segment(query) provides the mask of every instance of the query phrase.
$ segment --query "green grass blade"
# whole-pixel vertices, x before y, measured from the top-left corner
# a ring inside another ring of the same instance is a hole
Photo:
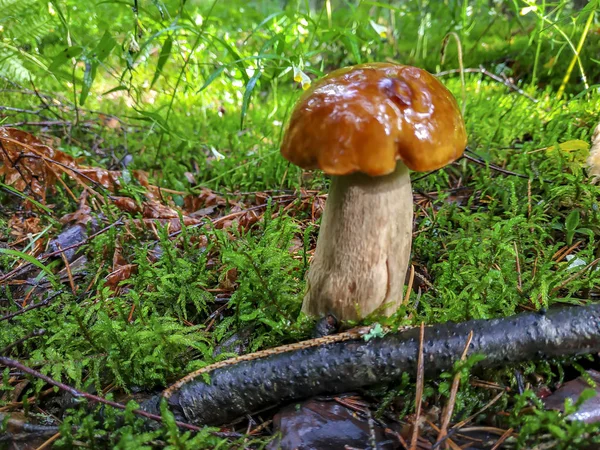
[[[163,46],[159,55],[157,67],[155,72],[151,83],[151,87],[154,85],[158,78],[162,73],[164,66],[170,57],[173,44],[173,40],[171,36],[168,36]]]

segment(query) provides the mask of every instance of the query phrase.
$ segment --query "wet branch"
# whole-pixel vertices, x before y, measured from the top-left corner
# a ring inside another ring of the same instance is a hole
[[[392,384],[399,381],[404,373],[416,375],[419,349],[419,328],[397,333],[391,333],[382,338],[369,340],[351,340],[281,352],[270,351],[274,354],[227,365],[210,372],[211,385],[205,384],[201,374],[173,389],[165,391],[169,406],[178,420],[194,424],[217,424],[228,423],[245,414],[284,402],[318,395],[340,393],[383,384]],[[499,366],[539,359],[571,356],[600,352],[600,304],[590,306],[562,308],[546,313],[525,313],[501,319],[473,321],[435,325],[425,328],[424,367],[426,377],[433,377],[444,371],[451,370],[455,362],[461,358],[468,336],[472,331],[473,337],[469,349],[470,354],[481,354],[486,357],[476,365],[480,368]],[[155,397],[142,407],[150,412],[158,411],[160,397]]]

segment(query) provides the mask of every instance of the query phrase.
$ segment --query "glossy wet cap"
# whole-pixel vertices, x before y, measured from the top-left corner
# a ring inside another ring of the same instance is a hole
[[[321,169],[332,175],[344,175],[360,171],[374,177],[394,172],[397,160],[402,160],[411,170],[422,171],[435,170],[455,160],[462,155],[467,141],[463,119],[455,99],[442,83],[426,71],[415,67],[384,63],[374,63],[354,66],[336,70],[312,86],[299,101],[293,112],[282,143],[281,152],[286,159],[305,169]]]

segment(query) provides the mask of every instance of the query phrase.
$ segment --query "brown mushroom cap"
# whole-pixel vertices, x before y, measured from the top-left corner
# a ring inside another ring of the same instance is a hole
[[[421,171],[435,170],[455,160],[462,155],[467,143],[464,123],[456,101],[446,87],[427,71],[415,67],[385,63],[370,63],[340,69],[333,72],[313,85],[300,100],[293,111],[281,148],[282,155],[291,162],[305,169],[321,169],[332,175],[346,175],[357,171],[373,176],[385,175],[394,171],[398,159],[412,170]]]

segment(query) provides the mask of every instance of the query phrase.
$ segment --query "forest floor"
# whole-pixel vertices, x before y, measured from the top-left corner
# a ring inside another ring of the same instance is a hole
[[[539,16],[500,11],[475,1],[481,10],[507,20],[476,23],[472,10],[451,19],[434,5],[397,8],[376,3],[334,12],[269,7],[246,14],[233,4],[179,17],[186,26],[169,28],[145,42],[134,62],[114,54],[115,45],[102,41],[90,50],[113,52],[105,61],[89,59],[72,66],[81,73],[69,82],[70,57],[49,59],[54,79],[0,80],[0,355],[25,366],[5,366],[0,374],[0,448],[262,448],[285,428],[298,445],[320,445],[307,440],[297,406],[279,411],[278,405],[233,423],[191,431],[178,427],[169,411],[163,410],[159,429],[148,430],[135,410],[140,401],[193,371],[234,356],[310,339],[315,322],[299,313],[329,181],[321,172],[302,171],[279,156],[279,145],[289,112],[305,85],[338,66],[368,61],[393,61],[426,67],[452,91],[464,112],[469,142],[465,156],[444,169],[424,174],[412,173],[415,213],[411,262],[415,276],[407,288],[406,303],[391,318],[374,315],[350,326],[379,324],[388,328],[511,316],[520,312],[596,303],[600,297],[600,187],[591,183],[586,166],[592,133],[598,123],[600,71],[592,57],[575,59],[568,43],[581,41],[586,55],[598,55],[597,24],[583,36],[583,24],[595,10],[585,9],[550,29]],[[418,448],[573,448],[599,441],[600,423],[569,420],[561,400],[548,401],[560,387],[571,386],[570,401],[575,402],[600,369],[597,354],[581,358],[529,362],[475,374],[464,364],[418,387],[410,376],[395,385],[302,403],[305,413],[327,418],[322,433],[357,433],[366,440],[362,448],[399,448],[419,430]],[[443,64],[439,58],[445,33],[469,22],[468,30],[451,36]],[[451,434],[442,444],[435,444],[449,404]],[[127,406],[124,411],[75,394],[73,389]],[[96,61],[99,75],[88,84],[86,64]],[[60,389],[49,384],[48,378],[64,384]],[[118,68],[131,79],[113,76]],[[412,38],[400,39],[398,28]]]

